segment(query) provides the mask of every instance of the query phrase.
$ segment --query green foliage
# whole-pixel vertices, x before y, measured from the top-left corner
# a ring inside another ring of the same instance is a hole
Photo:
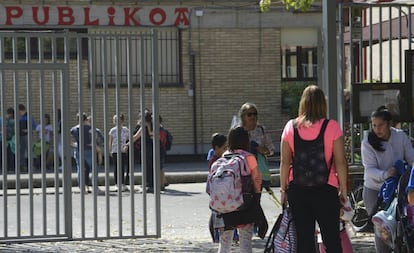
[[[293,8],[293,9],[302,11],[306,11],[310,8],[314,1],[315,0],[282,0],[282,4],[283,2],[285,4],[287,9]]]
[[[311,6],[314,2],[316,0],[281,0],[281,1],[286,7],[286,9],[289,9],[294,8],[292,9],[303,11],[307,11]],[[259,4],[260,6],[261,12],[266,13],[269,9],[271,5],[271,0],[261,0]]]
[[[269,9],[271,4],[271,0],[261,0],[259,4],[260,5],[260,9],[262,13],[266,13]]]
[[[308,85],[313,84],[314,83],[300,82],[286,82],[282,83],[282,106],[286,109],[287,109],[290,117],[292,118],[297,117],[298,113],[298,109],[301,96],[303,91]]]

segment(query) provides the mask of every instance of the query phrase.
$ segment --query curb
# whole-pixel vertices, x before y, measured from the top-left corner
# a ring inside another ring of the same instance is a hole
[[[195,183],[202,183],[207,181],[208,172],[166,172],[165,175],[168,183],[172,184]],[[55,173],[46,173],[45,177],[43,178],[42,174],[33,174],[32,177],[31,184],[33,188],[43,188],[42,182],[45,178],[45,187],[55,187]],[[29,188],[29,174],[21,174],[19,182],[20,188]],[[17,182],[15,174],[7,176],[7,189],[16,189],[16,184]],[[271,175],[271,185],[274,187],[280,187],[279,173]],[[134,173],[134,185],[141,185],[142,173]],[[98,186],[105,186],[105,174],[101,173],[98,177]],[[77,173],[72,173],[72,186],[77,186]],[[109,184],[114,185],[115,183],[113,178],[110,174],[109,179]],[[62,178],[59,174],[58,182],[58,186],[62,186]],[[3,189],[3,178],[0,181],[0,189]]]
[[[201,171],[193,171],[191,172],[166,172],[165,175],[167,180],[170,184],[193,183],[202,183],[207,181],[208,172]],[[44,178],[42,173],[36,173],[32,175],[32,188],[39,188],[43,187],[42,182],[45,178],[46,187],[55,187],[55,173],[46,173]],[[349,171],[350,189],[352,189],[363,181],[363,175],[364,171],[362,166],[356,165],[358,166],[349,166]],[[271,187],[280,187],[280,178],[279,169],[271,169]],[[7,189],[16,189],[16,175],[7,175]],[[20,179],[20,188],[29,188],[29,174],[21,174]],[[98,186],[105,186],[105,173],[100,172],[98,178]],[[141,185],[142,173],[134,173],[134,181],[135,185]],[[72,173],[72,186],[77,186],[77,173]],[[110,185],[114,185],[115,183],[111,174],[108,179]],[[62,186],[62,178],[60,173],[58,179],[59,186]],[[0,189],[3,189],[3,176],[0,180]]]

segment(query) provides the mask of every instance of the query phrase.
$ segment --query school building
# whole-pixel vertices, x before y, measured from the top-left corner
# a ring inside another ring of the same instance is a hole
[[[274,131],[274,140],[278,141],[280,132],[287,120],[296,114],[300,93],[306,84],[321,84],[323,71],[322,40],[322,2],[317,0],[307,12],[288,10],[280,3],[273,3],[268,13],[260,13],[259,0],[211,1],[192,0],[90,1],[79,0],[69,1],[37,1],[23,0],[19,2],[3,0],[0,4],[1,53],[2,71],[2,95],[1,111],[3,116],[8,107],[16,107],[21,103],[28,105],[30,114],[39,123],[44,113],[53,115],[52,119],[57,119],[57,108],[61,108],[68,127],[77,124],[76,114],[83,111],[92,114],[95,126],[103,130],[111,129],[113,115],[123,113],[128,116],[125,125],[131,128],[135,126],[141,106],[152,109],[152,103],[157,101],[164,125],[174,134],[174,143],[170,154],[205,154],[210,146],[210,135],[215,132],[227,133],[234,116],[242,104],[248,101],[256,104],[259,111],[259,121],[269,130]],[[350,85],[344,73],[344,83],[336,84],[346,88]],[[156,71],[157,88],[152,90],[153,76]],[[152,55],[155,47],[157,56]],[[158,94],[154,100],[154,91]]]

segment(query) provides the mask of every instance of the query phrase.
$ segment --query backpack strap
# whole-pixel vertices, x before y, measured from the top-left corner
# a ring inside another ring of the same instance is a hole
[[[326,130],[327,126],[329,122],[329,119],[325,119],[323,123],[319,134],[317,138],[322,138],[323,141],[324,139],[324,134]],[[329,179],[329,177],[331,169],[333,162],[333,152],[331,158],[332,159],[330,159],[328,167],[329,172],[328,177],[328,181]]]
[[[327,127],[327,125],[329,121],[329,119],[325,119],[323,123],[322,124],[318,137],[317,137],[318,139],[321,138],[323,139],[324,138],[324,134]]]

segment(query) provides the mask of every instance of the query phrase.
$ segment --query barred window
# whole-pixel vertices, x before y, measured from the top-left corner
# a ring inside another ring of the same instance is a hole
[[[292,47],[282,47],[282,65],[281,63],[282,70],[282,79],[301,80],[317,80],[317,51],[316,47],[291,46]]]
[[[143,28],[141,29],[134,28],[134,29],[127,28],[123,29],[118,28],[116,31],[103,29],[89,30],[92,43],[90,48],[93,52],[92,64],[95,81],[97,85],[101,85],[105,80],[109,87],[116,84],[126,85],[129,77],[133,85],[139,85],[142,71],[142,77],[145,84],[151,84],[152,76],[152,43],[150,29]],[[181,83],[180,46],[181,37],[178,28],[164,28],[157,30],[158,39],[156,43],[158,54],[157,62],[159,81],[160,85],[176,85]]]

